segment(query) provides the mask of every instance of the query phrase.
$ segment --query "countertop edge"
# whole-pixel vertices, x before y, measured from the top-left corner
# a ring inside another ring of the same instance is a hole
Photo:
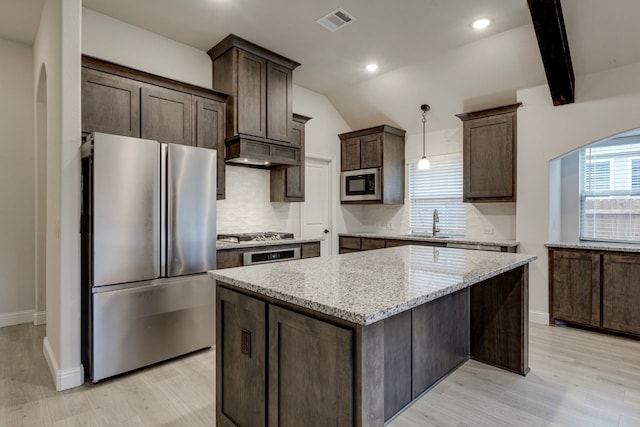
[[[216,251],[224,250],[228,250],[239,249],[263,246],[273,246],[308,243],[319,242],[323,240],[319,238],[294,238],[292,239],[271,240],[259,241],[248,241],[240,243],[221,242],[221,241],[216,242]]]
[[[338,233],[338,237],[355,237],[376,238],[411,241],[418,241],[440,243],[473,244],[490,246],[511,247],[518,247],[520,243],[517,241],[482,240],[478,239],[460,238],[456,237],[448,238],[412,235],[398,235],[378,233],[359,232],[355,233],[348,232],[350,233]]]
[[[628,244],[624,244],[589,242],[546,242],[544,247],[550,248],[573,249],[602,251],[613,252],[619,252],[640,253],[640,245],[630,243]]]

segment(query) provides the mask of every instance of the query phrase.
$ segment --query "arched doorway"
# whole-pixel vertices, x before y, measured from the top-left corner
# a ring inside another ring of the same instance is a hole
[[[47,73],[44,63],[40,69],[36,98],[36,116],[35,123],[36,131],[34,156],[35,166],[35,241],[35,302],[34,325],[46,324],[46,252],[47,232],[46,228],[47,218]]]

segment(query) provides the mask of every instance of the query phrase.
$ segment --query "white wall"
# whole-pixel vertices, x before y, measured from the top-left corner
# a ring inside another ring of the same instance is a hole
[[[82,53],[136,69],[180,81],[208,88],[212,88],[212,70],[210,57],[205,52],[115,19],[83,7],[82,14]]]
[[[80,358],[80,298],[79,227],[80,163],[79,150],[81,129],[80,122],[80,24],[81,0],[46,0],[42,13],[34,46],[34,71],[33,88],[38,87],[42,70],[46,70],[47,127],[46,131],[47,161],[46,279],[47,329],[44,344],[44,351],[57,391],[81,385],[84,379]],[[32,97],[32,111],[36,109],[37,101]],[[38,126],[34,123],[32,129]]]
[[[550,216],[550,196],[556,191],[561,182],[550,182],[550,161],[580,147],[626,130],[637,128],[640,123],[640,81],[637,77],[640,73],[640,63],[576,78],[576,103],[553,108],[547,85],[518,91],[518,100],[524,104],[518,111],[518,196],[516,226],[517,239],[521,242],[520,252],[538,255],[539,259],[530,265],[530,307],[539,321],[545,319],[548,312],[548,269],[547,251],[544,245],[559,219],[555,213]]]
[[[2,198],[0,208],[0,327],[33,321],[33,313],[35,302],[35,276],[34,272],[35,256],[34,233],[34,156],[33,51],[32,47],[0,38],[0,91],[2,95],[0,99],[0,194]]]

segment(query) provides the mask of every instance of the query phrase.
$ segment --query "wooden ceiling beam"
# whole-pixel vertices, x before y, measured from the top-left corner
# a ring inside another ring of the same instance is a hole
[[[575,80],[561,4],[560,0],[527,0],[538,42],[543,63],[554,106],[573,103],[575,99]]]

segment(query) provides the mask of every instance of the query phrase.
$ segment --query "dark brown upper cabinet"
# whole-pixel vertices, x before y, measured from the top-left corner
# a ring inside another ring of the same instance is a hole
[[[301,161],[299,166],[294,166],[275,168],[271,169],[270,176],[270,198],[271,202],[304,202],[305,198],[305,165],[304,161],[305,131],[305,123],[312,118],[301,115],[294,114],[292,128],[292,144],[300,147],[300,151]]]
[[[302,157],[293,143],[293,87],[292,72],[300,64],[231,34],[207,52],[213,61],[213,85],[214,89],[231,94],[227,111],[226,143],[227,147],[226,161],[245,165],[270,168],[285,165],[299,165]]]
[[[225,146],[224,142],[225,128],[224,126],[226,109],[223,102],[213,100],[196,96],[193,96],[193,106],[195,122],[195,146],[205,148],[214,149],[218,149],[217,162],[217,199],[225,199],[225,165],[224,158]]]
[[[141,138],[150,139],[165,143],[173,143],[192,146],[193,144],[192,95],[183,92],[156,87],[141,87]]]
[[[345,133],[338,135],[341,141],[341,172],[361,169],[380,168],[381,188],[381,199],[374,201],[343,201],[342,204],[392,204],[397,205],[404,204],[405,151],[405,131],[388,125],[384,125]]]
[[[82,68],[82,127],[84,132],[100,132],[135,137],[140,137],[140,82],[90,69]]]
[[[506,106],[455,115],[463,121],[463,202],[515,202],[516,200],[517,122],[516,111],[522,104],[518,103]]]
[[[224,199],[225,169],[224,165],[225,149],[224,139],[226,122],[226,109],[227,95],[208,89],[187,84],[136,70],[86,56],[82,56],[82,133],[99,132],[152,139],[162,142],[196,146],[218,150],[217,189],[217,199]]]

